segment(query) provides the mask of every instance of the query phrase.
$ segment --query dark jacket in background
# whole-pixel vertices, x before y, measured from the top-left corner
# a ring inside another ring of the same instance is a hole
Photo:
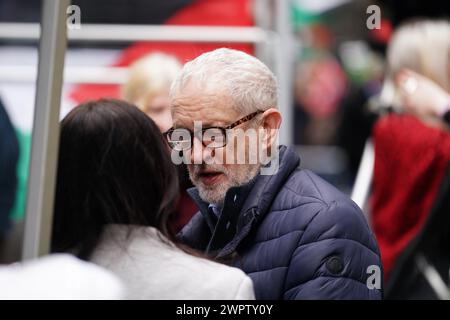
[[[16,169],[19,153],[19,149],[17,137],[14,129],[3,105],[0,100],[0,236],[10,228],[10,212],[14,204],[17,185]]]
[[[426,268],[423,262],[434,269],[448,288],[450,283],[449,275],[450,259],[450,166],[448,165],[443,179],[432,207],[421,230],[414,239],[412,239],[397,260],[386,284],[386,299],[423,299],[427,300],[442,299],[443,297],[439,296],[425,275]]]
[[[218,259],[234,257],[232,264],[240,268],[252,278],[257,299],[381,299],[383,289],[370,289],[367,282],[371,274],[367,269],[377,266],[382,273],[379,249],[360,209],[345,195],[311,172],[299,168],[300,159],[293,149],[282,146],[280,150],[280,164],[278,172],[273,175],[259,175],[246,185],[228,189],[220,218],[216,221],[207,204],[201,200],[195,188],[188,190],[201,209],[180,234],[180,240],[194,248],[204,251]],[[382,287],[382,274],[378,275]]]
[[[385,299],[434,299],[441,298],[425,275],[425,265],[432,266],[446,286],[449,287],[450,246],[450,132],[428,126],[413,116],[392,114],[383,117],[376,123],[373,133],[373,139],[375,147],[375,165],[371,204],[372,226],[377,237],[382,254],[386,278]]]

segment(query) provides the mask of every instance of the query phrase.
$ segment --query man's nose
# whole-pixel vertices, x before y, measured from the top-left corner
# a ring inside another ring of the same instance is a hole
[[[194,135],[193,140],[193,145],[191,149],[191,157],[193,164],[200,164],[204,163],[204,158],[203,160],[204,154],[204,146],[202,142],[199,138]]]

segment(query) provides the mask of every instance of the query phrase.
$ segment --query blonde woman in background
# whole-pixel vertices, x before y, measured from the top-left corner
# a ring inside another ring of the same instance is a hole
[[[430,111],[442,112],[448,102],[450,87],[450,22],[443,20],[434,21],[428,20],[407,23],[400,27],[394,34],[390,42],[387,53],[387,68],[386,77],[380,99],[383,105],[389,105],[397,111],[413,113],[426,123],[435,126],[441,126],[442,122],[437,119],[436,114]]]
[[[371,202],[371,216],[372,226],[380,246],[386,278],[385,299],[448,299],[450,295],[448,287],[448,272],[450,265],[450,221],[448,217],[450,193],[450,135],[445,130],[445,124],[437,115],[443,116],[449,96],[450,80],[449,64],[450,52],[450,22],[441,20],[424,20],[405,23],[396,30],[388,46],[386,79],[380,97],[380,112],[385,107],[391,107],[395,113],[380,118],[372,130],[374,145],[374,163]],[[419,118],[425,125],[410,115],[412,114]]]
[[[161,132],[167,131],[172,125],[172,120],[169,101],[169,93],[170,85],[181,69],[181,65],[175,57],[161,53],[152,53],[139,59],[130,66],[128,80],[121,88],[123,99],[136,105],[141,110],[147,114],[157,125]],[[194,187],[189,179],[186,166],[183,164],[177,166],[180,189],[180,198],[176,209],[176,213],[171,222],[171,226],[174,232],[180,231],[182,227],[187,224],[193,215],[199,210],[186,191],[189,187]]]
[[[155,53],[147,55],[133,63],[130,68],[128,81],[122,86],[122,97],[126,100],[134,104],[149,116],[158,126],[161,132],[167,131],[172,126],[172,121],[168,96],[170,85],[182,67],[176,58],[166,54],[160,53]]]

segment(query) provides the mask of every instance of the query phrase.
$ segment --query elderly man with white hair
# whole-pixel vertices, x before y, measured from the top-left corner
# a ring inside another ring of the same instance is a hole
[[[187,163],[190,177],[196,187],[188,191],[201,209],[178,236],[184,243],[216,259],[240,268],[252,278],[257,299],[380,299],[382,295],[382,268],[377,243],[360,210],[349,198],[310,171],[299,168],[300,159],[293,148],[277,145],[277,133],[283,118],[277,107],[277,81],[272,72],[259,60],[243,52],[222,48],[203,54],[185,65],[172,85],[170,95],[173,126],[165,135],[172,150],[172,161]]]

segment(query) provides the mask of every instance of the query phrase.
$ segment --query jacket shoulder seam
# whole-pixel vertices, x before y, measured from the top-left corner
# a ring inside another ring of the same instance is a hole
[[[315,197],[311,195],[303,195],[298,192],[294,190],[290,187],[288,186],[284,186],[284,190],[285,189],[295,194],[296,196],[308,198],[312,199],[317,200],[316,203],[320,203],[326,206],[329,204],[322,199],[317,197]],[[294,207],[293,208],[299,207],[301,205]]]
[[[275,237],[268,239],[257,241],[252,243],[253,245],[260,244],[262,243],[267,242],[278,239],[291,233],[298,232],[304,232],[304,229],[295,229]]]
[[[261,272],[265,272],[277,269],[288,268],[288,266],[275,266],[277,267],[273,267],[265,269],[253,271],[248,272],[247,270],[246,273],[247,275],[251,274],[255,274]]]
[[[319,188],[316,184],[314,180],[313,178],[312,180],[312,178],[307,170],[304,170],[305,174],[307,175],[311,182],[314,186],[317,192],[320,194],[322,200],[324,198],[322,193],[321,192]],[[324,199],[323,201],[325,202]]]
[[[342,240],[354,242],[367,249],[377,256],[378,256],[378,253],[373,250],[373,249],[369,247],[365,244],[357,240],[349,238],[335,237],[329,237],[322,239],[305,243],[298,245],[294,251],[304,246],[310,245],[327,240]]]
[[[324,239],[313,241],[312,241],[305,243],[298,243],[300,244],[296,247],[298,248],[303,245],[308,244],[315,243],[328,239],[335,239],[352,240],[358,243],[359,243],[371,251],[378,255],[374,250],[361,242],[356,240],[352,239],[341,238],[336,236],[328,237]],[[327,207],[320,210],[318,212],[311,220],[305,229],[305,234],[307,228],[321,213],[325,212],[329,212],[331,205],[330,203]],[[331,203],[335,203],[338,207],[340,203],[334,201]],[[353,210],[352,210],[353,212],[355,211]],[[302,237],[303,239],[303,234]]]

